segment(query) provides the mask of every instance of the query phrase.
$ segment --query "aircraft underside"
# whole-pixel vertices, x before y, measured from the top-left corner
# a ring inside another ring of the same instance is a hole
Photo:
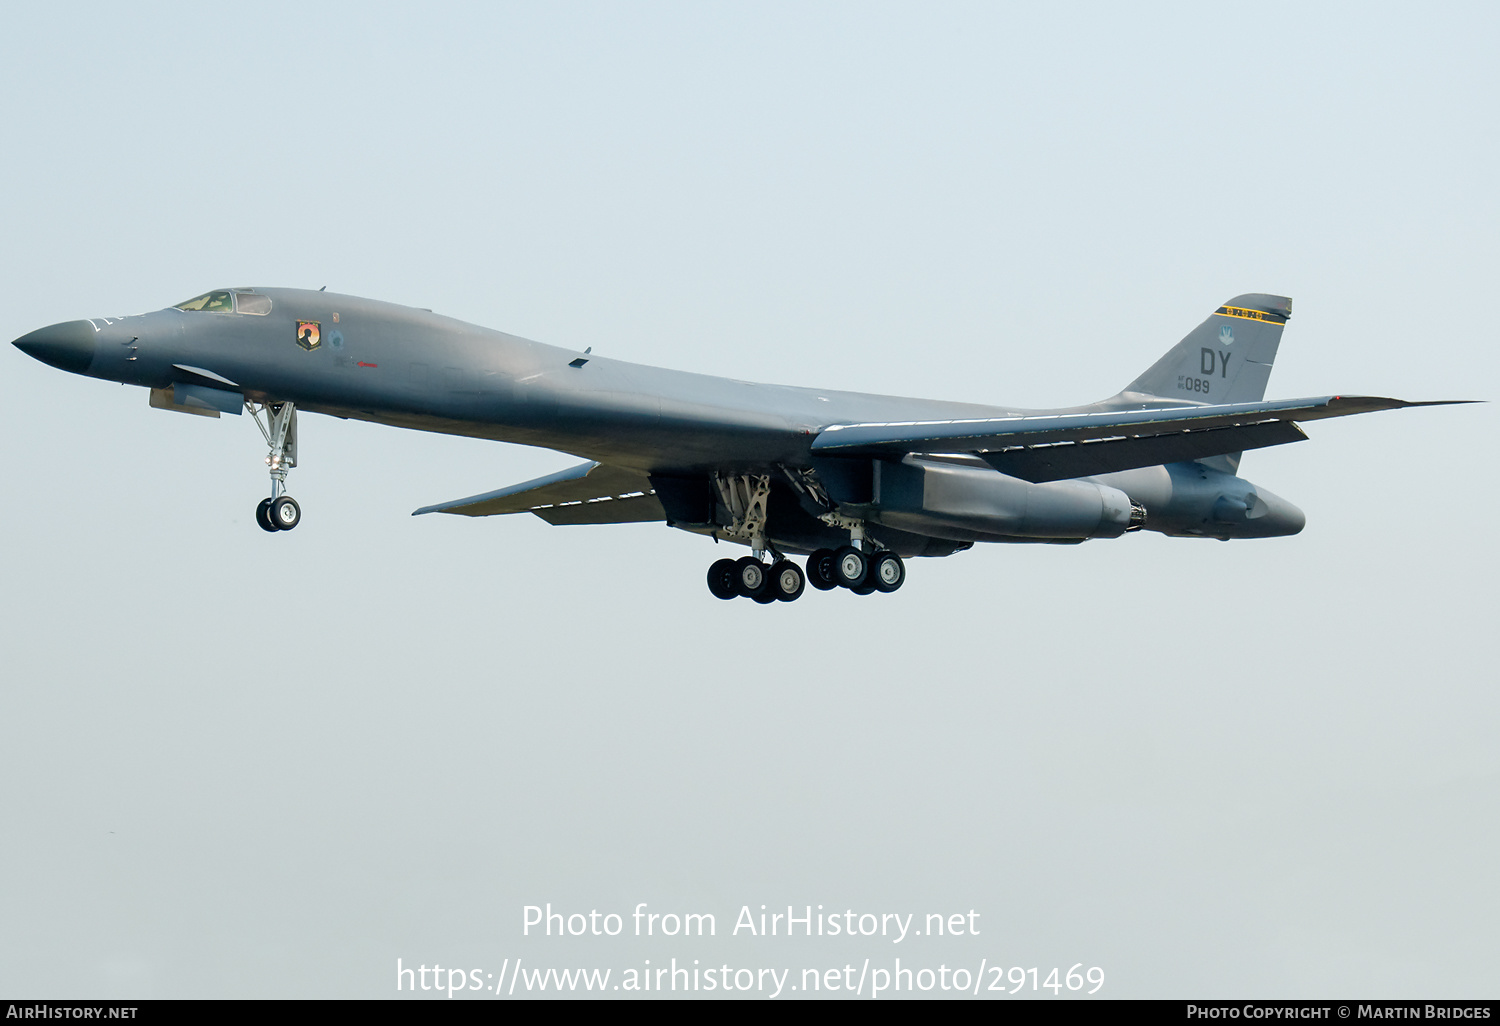
[[[750,548],[749,556],[716,560],[708,572],[708,589],[719,598],[747,597],[762,602],[796,600],[809,584],[818,591],[844,587],[861,594],[896,591],[906,581],[906,558],[950,556],[979,542],[1073,544],[1095,538],[1112,538],[1143,529],[1202,538],[1261,537],[1295,533],[1304,523],[1299,510],[1270,493],[1228,473],[1197,463],[1134,470],[1097,479],[1029,482],[1002,474],[983,462],[969,457],[908,455],[899,460],[812,458],[809,466],[770,465],[743,472],[703,471],[649,473],[592,462],[537,480],[417,510],[479,517],[529,512],[556,526],[660,521],[681,530]],[[792,562],[793,555],[806,556],[804,567]]]

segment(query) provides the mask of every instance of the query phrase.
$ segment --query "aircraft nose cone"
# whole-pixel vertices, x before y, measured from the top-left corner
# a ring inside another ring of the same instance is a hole
[[[83,373],[87,371],[95,355],[95,331],[91,322],[81,320],[61,323],[42,328],[16,339],[13,344],[28,355],[56,368],[75,373]]]

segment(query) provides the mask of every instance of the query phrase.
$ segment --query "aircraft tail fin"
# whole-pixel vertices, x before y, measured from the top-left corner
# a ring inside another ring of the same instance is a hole
[[[1227,301],[1159,360],[1127,386],[1119,398],[1163,399],[1186,400],[1219,404],[1263,401],[1285,322],[1290,318],[1292,302],[1289,298],[1262,294],[1245,294]]]
[[[1262,402],[1285,324],[1291,314],[1292,302],[1289,298],[1264,294],[1243,294],[1227,301],[1128,386],[1113,402],[1126,404],[1145,403],[1160,399],[1183,400],[1220,404]],[[1231,473],[1237,472],[1240,454],[1233,453],[1200,461]]]

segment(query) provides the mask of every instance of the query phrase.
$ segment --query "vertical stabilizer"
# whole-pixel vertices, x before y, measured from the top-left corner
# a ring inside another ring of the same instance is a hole
[[[1263,401],[1284,326],[1291,314],[1292,302],[1289,298],[1263,294],[1246,294],[1230,299],[1131,384],[1113,401],[1119,404],[1153,404],[1161,399],[1219,404]],[[1199,461],[1234,474],[1238,469],[1239,453]]]
[[[1290,316],[1292,302],[1289,298],[1260,294],[1246,294],[1227,301],[1150,368],[1129,385],[1120,398],[1130,400],[1133,392],[1145,399],[1188,400],[1214,404],[1263,401],[1284,325]]]

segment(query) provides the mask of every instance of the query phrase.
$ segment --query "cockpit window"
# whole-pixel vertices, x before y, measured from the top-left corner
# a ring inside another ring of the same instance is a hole
[[[214,291],[178,304],[176,308],[185,311],[227,312],[261,316],[269,314],[272,308],[272,301],[270,297],[246,290]]]
[[[234,308],[232,294],[227,291],[214,291],[178,304],[176,308],[187,311],[233,312]]]
[[[272,303],[270,297],[256,293],[244,292],[235,292],[235,298],[236,308],[238,313],[263,316],[271,313]]]

